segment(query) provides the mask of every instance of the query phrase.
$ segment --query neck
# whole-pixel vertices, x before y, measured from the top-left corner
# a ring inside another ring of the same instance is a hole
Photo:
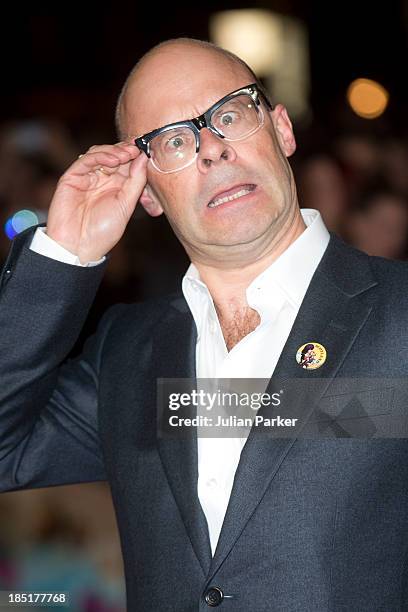
[[[233,267],[221,267],[193,261],[199,272],[201,280],[206,284],[216,306],[217,312],[225,321],[234,318],[239,311],[245,311],[248,307],[246,296],[246,290],[253,280],[274,262],[303,232],[306,228],[298,208],[298,213],[274,238],[267,251],[261,256],[249,262],[243,262]]]
[[[260,317],[257,311],[249,307],[246,296],[246,290],[250,283],[280,256],[302,233],[306,228],[302,217],[297,207],[294,217],[281,230],[275,237],[267,250],[262,256],[254,257],[253,261],[247,262],[231,267],[221,267],[193,261],[199,272],[201,280],[206,284],[213,300],[228,351],[232,349],[241,339],[254,330],[260,323]]]

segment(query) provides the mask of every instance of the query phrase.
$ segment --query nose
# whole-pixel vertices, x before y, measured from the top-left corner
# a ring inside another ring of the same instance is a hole
[[[208,172],[213,165],[228,161],[231,162],[236,159],[236,152],[230,143],[219,137],[206,127],[200,130],[200,146],[197,159],[197,163],[198,167],[201,172]]]

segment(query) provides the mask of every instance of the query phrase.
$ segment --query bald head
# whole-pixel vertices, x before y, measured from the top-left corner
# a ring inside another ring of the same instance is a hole
[[[234,54],[209,42],[187,38],[179,38],[165,41],[152,48],[139,60],[130,73],[126,80],[119,97],[116,108],[116,126],[119,138],[123,139],[159,127],[155,125],[140,127],[141,132],[134,131],[137,123],[135,115],[138,109],[148,104],[148,96],[152,99],[157,96],[157,92],[164,92],[169,91],[176,86],[180,96],[188,94],[192,80],[197,80],[204,71],[213,70],[215,80],[220,80],[220,74],[232,75],[243,83],[256,82],[263,89],[254,72],[243,60]]]
[[[287,158],[296,148],[290,120],[283,105],[268,105],[264,98],[242,93],[226,106],[214,106],[233,92],[238,92],[254,82],[264,96],[263,89],[252,70],[240,58],[210,43],[188,39],[174,39],[160,44],[144,55],[131,72],[122,90],[117,107],[117,124],[121,139],[131,142],[135,138],[162,128],[157,138],[148,138],[150,146],[145,149],[147,155],[145,187],[139,201],[150,215],[157,216],[164,213],[193,263],[200,261],[209,268],[213,266],[246,268],[249,262],[259,262],[272,245],[281,244],[281,236],[293,236],[287,230],[298,210],[293,177]],[[224,129],[222,123],[242,131],[242,138],[229,138],[220,131]],[[182,123],[206,114],[206,122],[188,124],[183,128]],[[170,167],[160,164],[165,155],[171,162]]]

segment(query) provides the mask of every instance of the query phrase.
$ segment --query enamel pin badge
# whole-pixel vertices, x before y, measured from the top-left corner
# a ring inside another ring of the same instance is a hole
[[[314,342],[308,342],[300,346],[296,354],[296,360],[299,365],[304,369],[311,370],[316,369],[320,367],[324,364],[326,360],[327,354],[325,347],[321,344],[313,341]]]

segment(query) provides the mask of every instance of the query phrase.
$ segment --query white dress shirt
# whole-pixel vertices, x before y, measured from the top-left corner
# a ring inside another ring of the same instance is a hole
[[[249,306],[260,314],[260,324],[228,352],[225,343],[212,298],[205,284],[200,280],[197,268],[191,263],[182,281],[182,290],[197,327],[196,362],[196,373],[198,378],[262,378],[267,379],[271,377],[294,322],[312,277],[327,247],[330,236],[318,211],[311,209],[301,209],[306,229],[279,258],[250,283],[246,291]],[[220,438],[198,437],[198,496],[207,520],[212,550],[214,554],[229,501],[235,474],[246,438]],[[81,265],[77,257],[53,241],[39,228],[35,234],[30,248],[39,253],[67,263]],[[97,265],[100,261],[87,264]]]
[[[328,244],[330,236],[318,211],[304,208],[301,212],[307,228],[278,259],[251,282],[246,291],[248,305],[260,314],[260,324],[228,352],[223,336],[212,298],[205,284],[200,280],[197,268],[191,263],[182,281],[183,293],[194,318],[197,329],[196,360],[196,378],[260,378],[267,379],[271,377],[294,322],[310,282]],[[212,550],[214,554],[229,501],[235,474],[246,438],[214,438],[198,436],[198,496],[207,520]]]

